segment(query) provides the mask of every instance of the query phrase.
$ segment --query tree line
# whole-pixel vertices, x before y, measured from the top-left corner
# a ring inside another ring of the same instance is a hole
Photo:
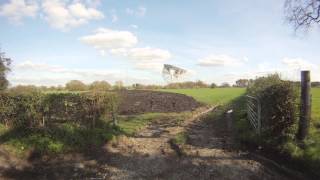
[[[125,86],[122,81],[118,81],[112,84],[106,81],[95,81],[89,84],[87,84],[79,80],[72,80],[68,82],[63,86],[62,85],[54,86],[49,86],[51,87],[46,86],[24,85],[18,85],[9,88],[11,92],[22,92],[45,91],[98,91],[121,90],[125,90],[123,89],[132,90],[142,90],[165,89],[179,89],[202,88],[216,88],[239,87],[247,87],[242,85],[231,85],[228,83],[222,83],[220,86],[214,83],[208,84],[202,81],[194,81],[196,82],[191,81],[172,83],[165,85],[148,85],[136,83],[131,85]]]
[[[197,81],[190,81],[182,82],[170,83],[166,85],[148,85],[136,83],[126,87],[122,81],[117,81],[112,85],[108,82],[103,80],[101,81],[95,81],[89,84],[85,84],[85,83],[79,80],[72,80],[66,83],[65,86],[60,85],[47,87],[48,86],[23,85],[18,85],[10,88],[10,91],[14,92],[43,91],[65,91],[63,90],[72,91],[102,91],[111,90],[132,89],[143,90],[143,89],[147,90],[156,89],[171,89],[194,88],[215,88],[238,87],[244,88],[253,83],[253,79],[239,79],[234,82],[236,83],[232,85],[226,82],[222,83],[223,84],[218,85],[214,83],[209,84],[199,80]],[[7,75],[10,70],[10,65],[12,61],[10,58],[6,57],[4,53],[0,51],[0,90],[4,90],[8,88],[9,82],[7,79]],[[312,82],[311,85],[313,87],[320,87],[320,82]],[[300,82],[294,82],[299,86]]]
[[[230,87],[239,88],[244,88],[248,87],[252,80],[242,79],[238,79],[233,86],[228,83],[222,83],[220,86],[214,83],[208,84],[202,81],[197,81],[193,82],[191,81],[175,83],[171,83],[166,85],[146,85],[137,83],[127,86],[124,85],[122,81],[118,81],[112,84],[106,81],[95,81],[89,84],[87,84],[79,80],[72,80],[68,82],[63,86],[61,85],[48,87],[48,86],[23,85],[19,85],[9,88],[10,92],[16,93],[23,92],[46,91],[98,91],[121,90],[125,90],[123,89],[132,90],[143,90],[166,89],[181,89],[204,88],[226,88]],[[312,87],[320,87],[320,82],[312,82]],[[299,86],[300,82],[293,82]],[[6,87],[2,87],[3,90]]]

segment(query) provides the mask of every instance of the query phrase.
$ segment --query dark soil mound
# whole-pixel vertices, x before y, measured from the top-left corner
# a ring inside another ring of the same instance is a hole
[[[121,101],[119,109],[119,113],[125,115],[136,114],[140,114],[148,112],[180,112],[193,110],[202,105],[193,98],[185,95],[180,94],[163,92],[150,91],[134,90],[129,90],[127,91],[122,91],[118,93],[120,93]]]

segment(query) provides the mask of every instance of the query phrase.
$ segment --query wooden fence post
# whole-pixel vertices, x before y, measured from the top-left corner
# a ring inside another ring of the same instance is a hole
[[[310,71],[301,71],[301,97],[300,112],[300,116],[298,132],[297,137],[300,141],[304,140],[308,134],[311,116],[311,96],[310,92],[311,88],[310,77]]]

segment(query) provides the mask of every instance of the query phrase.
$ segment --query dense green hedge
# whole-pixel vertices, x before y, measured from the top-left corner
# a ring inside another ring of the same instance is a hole
[[[79,93],[41,93],[37,92],[27,93],[13,93],[8,92],[4,93],[0,93],[0,122],[11,127],[17,127],[21,126],[32,127],[45,126],[48,124],[58,122],[73,122],[90,127],[95,126],[97,120],[110,114],[114,114],[116,110],[118,102],[116,94],[112,93],[101,92]]]
[[[299,106],[300,105],[298,92],[299,86],[297,83],[285,81],[281,80],[279,75],[274,74],[269,76],[256,79],[247,89],[247,93],[260,99],[262,107],[262,114],[261,118],[262,122],[262,132],[261,136],[258,136],[248,129],[251,127],[246,117],[246,111],[245,106],[239,108],[235,111],[238,118],[237,125],[240,139],[246,143],[262,146],[266,153],[276,152],[287,160],[290,166],[305,172],[315,179],[319,179],[320,175],[319,168],[320,170],[320,146],[319,141],[320,137],[316,129],[311,130],[316,132],[310,132],[310,135],[302,142],[297,140],[296,136],[298,124]],[[234,107],[239,107],[237,103]],[[241,104],[245,104],[243,101]]]
[[[298,108],[297,96],[298,98],[298,92],[295,87],[293,83],[286,81],[281,80],[278,75],[272,75],[256,79],[247,89],[248,94],[256,97],[260,100],[261,106],[261,114],[262,134],[263,138],[260,138],[269,144],[278,145],[286,141],[286,138],[294,138],[295,130],[294,131],[297,120]]]

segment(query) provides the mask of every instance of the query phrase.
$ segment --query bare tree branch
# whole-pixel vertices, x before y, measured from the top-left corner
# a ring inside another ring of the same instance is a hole
[[[308,29],[312,26],[320,23],[320,0],[286,0],[285,4],[285,8],[286,20],[291,24],[294,26],[295,30],[297,30],[301,28]]]

